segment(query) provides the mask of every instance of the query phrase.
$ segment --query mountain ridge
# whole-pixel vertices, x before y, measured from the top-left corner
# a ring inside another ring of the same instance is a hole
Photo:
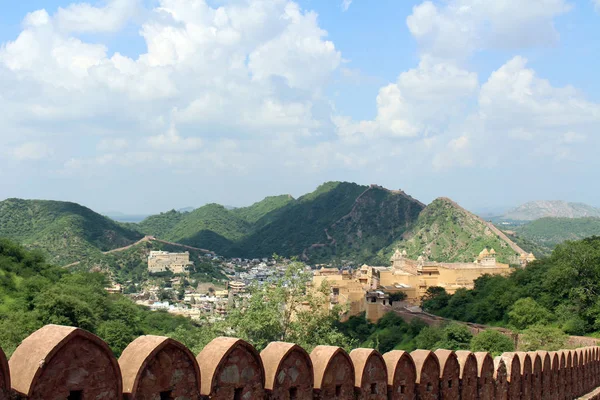
[[[526,252],[490,223],[465,209],[454,201],[446,197],[439,197],[422,210],[415,225],[404,235],[402,240],[395,243],[379,255],[386,258],[397,248],[406,250],[409,257],[415,259],[421,255],[432,261],[451,262],[472,262],[483,248],[494,248],[499,261],[511,264],[518,264],[518,256]]]
[[[426,255],[434,261],[470,261],[485,247],[498,247],[499,256],[508,259],[512,254],[525,252],[494,226],[466,210],[449,198],[441,197],[426,205],[401,190],[391,190],[375,184],[361,185],[350,182],[325,182],[313,191],[296,198],[289,195],[270,196],[249,206],[232,209],[213,203],[185,212],[173,210],[150,216],[139,223],[117,223],[82,206],[67,202],[54,204],[58,209],[65,208],[65,214],[48,210],[48,224],[59,224],[63,232],[74,232],[72,241],[80,242],[78,255],[68,251],[69,246],[56,245],[56,234],[44,235],[45,230],[20,232],[0,228],[0,235],[21,241],[27,245],[41,248],[61,265],[70,264],[91,255],[97,258],[111,249],[127,247],[147,235],[164,241],[212,251],[227,257],[258,258],[277,254],[288,257],[297,256],[312,263],[348,260],[373,263],[387,263],[394,246],[409,248],[411,256]],[[0,222],[4,218],[15,218],[15,226],[27,225],[34,219],[26,206],[28,200],[22,200],[21,207],[16,209],[0,208]],[[414,238],[419,235],[425,238],[423,243],[417,244]],[[454,250],[445,252],[438,249],[444,244]],[[460,240],[450,237],[447,232],[455,232]],[[96,240],[104,235],[113,240]],[[84,230],[96,232],[91,238]],[[85,224],[86,220],[96,221],[89,226]],[[504,247],[513,249],[503,252]],[[432,228],[439,233],[431,233]]]
[[[525,203],[509,211],[502,216],[502,219],[518,221],[532,221],[538,219],[547,217],[564,218],[600,217],[600,209],[584,203],[574,202],[568,202],[561,200],[539,200]]]

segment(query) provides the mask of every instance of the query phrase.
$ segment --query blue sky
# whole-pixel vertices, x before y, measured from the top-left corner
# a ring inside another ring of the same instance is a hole
[[[301,195],[327,180],[344,180],[402,189],[426,203],[439,196],[449,196],[471,210],[505,207],[536,199],[563,199],[600,205],[600,190],[592,184],[597,178],[600,117],[600,82],[596,71],[600,65],[600,0],[493,0],[393,1],[339,0],[112,0],[84,2],[32,0],[25,2],[0,1],[0,105],[4,123],[0,135],[0,197],[47,198],[76,201],[101,211],[116,210],[131,213],[146,213],[213,202],[241,206],[275,193]]]

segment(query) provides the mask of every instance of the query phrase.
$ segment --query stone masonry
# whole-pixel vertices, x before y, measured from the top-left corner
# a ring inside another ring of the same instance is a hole
[[[96,336],[81,329],[49,324],[33,333],[20,344],[8,362],[0,348],[0,400],[209,400],[348,400],[367,399],[420,400],[463,399],[467,400],[600,399],[600,354],[598,346],[553,352],[505,353],[494,359],[486,353],[417,350],[411,353],[395,350],[382,355],[372,349],[355,349],[349,355],[344,349],[333,346],[318,346],[309,354],[295,343],[271,342],[260,355],[253,346],[240,339],[225,337],[214,339],[196,357],[182,344],[172,339],[156,336],[143,336],[130,343],[117,362],[107,344]]]

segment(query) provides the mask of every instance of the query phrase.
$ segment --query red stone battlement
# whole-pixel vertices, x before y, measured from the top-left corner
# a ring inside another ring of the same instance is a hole
[[[220,337],[212,341],[196,356],[180,343],[172,339],[156,336],[143,336],[132,342],[117,361],[106,343],[93,334],[78,328],[54,325],[47,325],[32,334],[21,343],[8,362],[0,348],[0,399],[73,400],[191,400],[209,399],[230,400],[355,400],[359,399],[428,400],[448,399],[491,400],[560,400],[580,398],[600,399],[600,347],[585,347],[572,350],[505,353],[495,359],[486,353],[478,352],[439,350],[435,351],[417,350],[411,353],[395,350],[382,355],[374,349],[355,349],[349,354],[336,346],[318,346],[309,354],[294,343],[272,342],[259,354],[254,347],[241,339]]]

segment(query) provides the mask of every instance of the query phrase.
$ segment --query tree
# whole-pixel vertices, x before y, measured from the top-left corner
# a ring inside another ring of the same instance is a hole
[[[106,341],[112,350],[116,357],[119,357],[124,349],[136,338],[136,334],[130,325],[122,321],[116,320],[110,320],[101,323],[98,327],[98,335]]]
[[[436,344],[437,348],[440,348],[452,350],[462,350],[469,349],[471,340],[473,336],[469,329],[466,325],[457,323],[450,323],[444,327],[442,331],[442,340]]]
[[[404,300],[408,297],[407,296],[405,292],[397,292],[389,294],[389,298],[391,303],[399,302]]]
[[[337,307],[329,311],[328,300],[329,288],[325,286],[318,288],[307,287],[307,282],[311,281],[311,275],[305,271],[304,263],[295,262],[290,264],[281,278],[271,284],[253,285],[249,288],[250,296],[238,307],[231,309],[223,321],[214,323],[204,322],[202,328],[211,334],[198,334],[185,340],[193,348],[200,348],[200,343],[218,335],[239,337],[251,343],[260,351],[269,343],[275,341],[284,341],[296,343],[309,351],[317,345],[335,345],[347,348],[351,348],[349,339],[336,328],[342,309]],[[180,338],[185,335],[181,330],[173,333],[174,337]]]
[[[451,296],[447,294],[446,290],[441,287],[429,287],[426,291],[425,295],[422,298],[422,308],[427,311],[431,312],[435,312],[439,311],[443,309],[447,306]]]
[[[563,331],[558,328],[540,325],[535,325],[524,331],[520,336],[520,344],[519,346],[522,351],[530,351],[539,350],[556,351],[564,347],[568,337]]]
[[[554,319],[553,315],[545,308],[537,303],[534,299],[528,297],[517,300],[511,308],[510,312],[508,313],[509,323],[518,329],[524,329],[533,325],[545,325]]]
[[[438,343],[442,340],[442,333],[440,328],[432,327],[429,326],[422,329],[420,333],[416,336],[415,341],[417,348],[431,350],[435,350]]]
[[[161,301],[167,301],[172,300],[173,295],[172,292],[164,289],[160,289],[157,294],[158,299]]]
[[[472,338],[470,346],[472,352],[488,352],[495,356],[499,355],[505,352],[510,352],[514,351],[514,344],[512,339],[498,331],[493,329],[487,329]]]

